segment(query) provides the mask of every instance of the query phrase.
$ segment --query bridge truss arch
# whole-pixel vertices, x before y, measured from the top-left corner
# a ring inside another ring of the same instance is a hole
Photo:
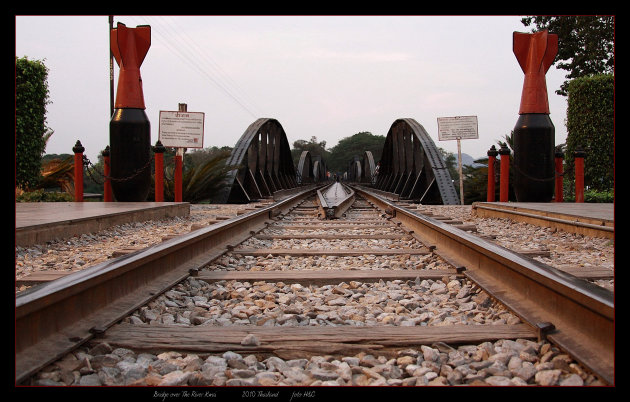
[[[250,125],[239,139],[225,165],[236,167],[228,175],[225,189],[217,198],[217,203],[246,203],[252,200],[270,197],[277,191],[297,187],[296,173],[286,135],[281,125],[276,119],[268,118],[259,118]]]
[[[312,156],[313,160],[313,166],[312,170],[315,183],[321,182],[327,180],[327,167],[325,162],[320,155]]]
[[[398,194],[400,199],[414,200],[424,204],[460,205],[459,199],[449,172],[435,144],[422,125],[410,118],[402,118],[395,121],[390,128],[386,137],[374,187],[380,190]]]
[[[297,172],[296,171],[297,176],[297,180],[298,184],[310,183],[313,182],[312,161],[311,155],[309,151],[303,151],[300,156],[298,163]]]
[[[363,175],[362,168],[361,158],[359,156],[355,155],[349,164],[348,169],[347,167],[346,175],[345,179],[350,182],[354,182],[357,183],[361,182],[361,179]]]
[[[327,170],[326,165],[320,155],[312,155],[310,151],[303,151],[298,162],[297,173],[297,183],[303,185],[303,184],[318,183],[327,180]]]
[[[372,185],[375,183],[376,175],[376,165],[371,151],[364,151],[362,157],[355,155],[350,163],[346,172],[346,180],[357,183],[362,183]]]
[[[303,151],[300,157],[297,170],[298,182],[302,184],[309,183],[318,183],[327,180],[327,168],[326,164],[320,155],[312,155],[310,151]]]
[[[362,165],[362,170],[363,174],[361,177],[361,183],[365,183],[373,185],[376,181],[376,176],[378,172],[376,170],[376,166],[373,155],[371,151],[365,151],[363,156]]]

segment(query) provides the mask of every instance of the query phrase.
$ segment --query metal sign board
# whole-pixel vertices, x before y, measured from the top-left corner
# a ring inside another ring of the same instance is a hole
[[[160,111],[159,132],[159,140],[165,147],[184,148],[203,148],[203,144],[204,124],[205,114],[202,112]]]
[[[440,141],[464,139],[478,139],[478,125],[477,116],[458,116],[454,117],[437,117],[438,127],[438,137]]]

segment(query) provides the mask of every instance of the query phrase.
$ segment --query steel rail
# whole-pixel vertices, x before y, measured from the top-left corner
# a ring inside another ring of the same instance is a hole
[[[274,217],[287,212],[316,191],[312,186],[306,190],[298,191],[292,196],[269,206],[191,232],[146,248],[85,269],[56,280],[36,286],[18,294],[15,301],[15,346],[16,358],[15,367],[16,383],[20,383],[39,370],[89,340],[163,292],[173,286],[251,235],[255,231],[264,228]]]
[[[615,322],[614,295],[611,291],[495,244],[434,219],[396,205],[366,187],[354,186],[356,192],[392,216],[392,220],[399,221],[426,245],[433,248],[435,252],[457,268],[494,298],[504,304],[523,320],[537,330],[540,338],[547,338],[589,369],[606,383],[614,384],[615,338],[614,326]]]
[[[317,190],[317,196],[316,201],[319,205],[320,213],[326,219],[338,219],[348,210],[355,200],[355,193],[353,189],[340,183],[335,183],[332,184]],[[332,189],[337,184],[341,185],[346,195],[344,198],[336,200],[337,201],[332,204],[324,194]]]

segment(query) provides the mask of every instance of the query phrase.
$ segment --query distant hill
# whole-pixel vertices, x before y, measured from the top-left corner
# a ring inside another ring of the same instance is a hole
[[[462,153],[462,165],[475,166],[484,166],[480,164],[476,164],[475,165],[474,160],[479,159],[481,158],[474,158],[468,154],[464,153]],[[455,155],[456,157],[457,159],[457,155]]]

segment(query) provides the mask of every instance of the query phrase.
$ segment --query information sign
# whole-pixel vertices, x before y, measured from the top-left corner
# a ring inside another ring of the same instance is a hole
[[[203,112],[171,111],[160,111],[159,134],[159,139],[164,147],[185,148],[203,148],[204,121],[205,115]]]
[[[440,141],[463,139],[478,139],[478,127],[477,116],[458,116],[454,117],[440,117],[437,119],[438,125],[438,137]]]
[[[453,140],[457,140],[458,154],[458,169],[460,185],[460,199],[461,205],[464,205],[463,178],[462,169],[461,146],[461,139],[478,139],[478,125],[477,116],[458,116],[454,117],[437,117],[438,129],[438,137],[440,141]]]

